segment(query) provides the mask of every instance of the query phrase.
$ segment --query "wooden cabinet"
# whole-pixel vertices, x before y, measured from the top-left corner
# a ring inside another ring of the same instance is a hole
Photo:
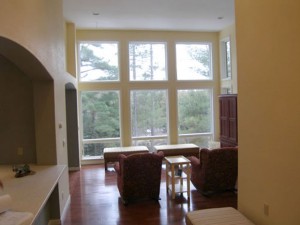
[[[220,139],[221,147],[234,147],[238,145],[238,125],[237,104],[237,95],[235,94],[230,94],[226,95],[222,95],[219,97],[220,109]]]

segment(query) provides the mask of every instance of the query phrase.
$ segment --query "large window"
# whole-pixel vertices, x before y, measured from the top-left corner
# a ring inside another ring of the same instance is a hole
[[[178,80],[208,80],[212,79],[211,53],[211,49],[210,44],[203,44],[178,43],[176,46],[176,55],[177,77]]]
[[[165,32],[149,32],[149,36],[142,32],[140,38],[132,38],[133,32],[112,32],[102,32],[91,37],[101,37],[100,41],[80,41],[78,47],[78,85],[80,96],[81,146],[83,159],[101,158],[105,147],[132,146],[144,145],[152,150],[155,145],[182,143],[193,143],[202,147],[208,147],[208,142],[213,140],[214,135],[213,108],[213,95],[216,84],[215,78],[221,78],[214,75],[212,70],[215,57],[212,50],[213,42],[195,42],[194,34],[187,42],[183,41],[183,32],[179,43],[177,37],[170,35],[165,35]],[[85,40],[89,39],[85,32],[80,35]],[[148,42],[147,37],[152,37]]]
[[[188,89],[186,90],[178,90],[177,94],[178,96],[178,120],[179,142],[182,143],[192,143],[197,144],[201,146],[207,146],[209,141],[211,140],[212,128],[212,99],[211,90],[207,89]]]
[[[131,129],[132,137],[134,145],[145,145],[151,148],[155,145],[163,144],[167,143],[168,132],[167,113],[167,90],[131,90]]]
[[[103,149],[106,147],[113,147],[120,146],[120,132],[119,93],[116,91],[82,91],[81,94],[82,121],[83,127],[82,133],[83,137],[83,158],[89,158],[98,157],[103,155]]]
[[[80,78],[79,76],[80,81],[85,81],[89,82],[94,81],[114,81],[119,80],[118,52],[118,43],[112,42],[82,42],[79,47],[80,51]]]
[[[129,55],[130,63],[129,61],[130,71],[130,81],[139,81],[160,80],[167,80],[166,65],[166,48],[164,43],[155,43],[133,42],[129,42]]]

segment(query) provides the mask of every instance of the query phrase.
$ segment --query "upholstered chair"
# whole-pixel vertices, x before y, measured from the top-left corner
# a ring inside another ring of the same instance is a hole
[[[119,157],[119,162],[115,163],[114,168],[117,173],[117,183],[120,195],[124,204],[127,204],[131,201],[146,199],[150,199],[159,200],[161,176],[161,172],[162,162],[164,156],[162,152],[158,153],[138,153],[127,156],[120,154]]]
[[[193,157],[189,157],[192,167],[191,177],[191,181],[196,188],[204,195],[209,195],[217,192],[221,192],[231,190],[235,190],[238,172],[238,151],[237,147],[222,147],[224,148],[210,149],[200,149],[200,159]]]

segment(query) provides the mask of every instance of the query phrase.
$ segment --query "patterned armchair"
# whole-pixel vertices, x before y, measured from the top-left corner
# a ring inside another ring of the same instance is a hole
[[[162,152],[160,153],[138,153],[127,156],[120,154],[119,157],[119,162],[115,163],[114,168],[117,173],[117,183],[121,198],[124,204],[127,204],[130,200],[145,199],[152,199],[159,200],[160,189],[162,161],[164,156]]]
[[[224,148],[211,149],[213,150],[205,149],[200,149],[200,159],[194,157],[190,157],[192,168],[191,177],[191,181],[194,185],[202,194],[207,195],[212,194],[216,192],[231,190],[235,190],[236,180],[237,182],[238,166],[238,151],[237,147],[222,147]]]

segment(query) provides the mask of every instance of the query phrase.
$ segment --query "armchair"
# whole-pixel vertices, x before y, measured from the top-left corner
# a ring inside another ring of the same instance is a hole
[[[191,162],[192,169],[191,176],[191,181],[193,184],[202,194],[207,195],[212,194],[216,192],[231,190],[235,190],[236,180],[237,182],[238,166],[238,151],[237,147],[224,147],[210,150],[205,148],[200,150],[200,159],[193,156],[189,158]]]
[[[127,156],[120,154],[119,157],[119,162],[115,163],[114,168],[117,173],[117,184],[119,191],[121,197],[124,204],[127,204],[130,200],[145,199],[152,199],[159,200],[160,189],[162,161],[164,156],[162,152],[160,153],[140,153],[132,154]]]

